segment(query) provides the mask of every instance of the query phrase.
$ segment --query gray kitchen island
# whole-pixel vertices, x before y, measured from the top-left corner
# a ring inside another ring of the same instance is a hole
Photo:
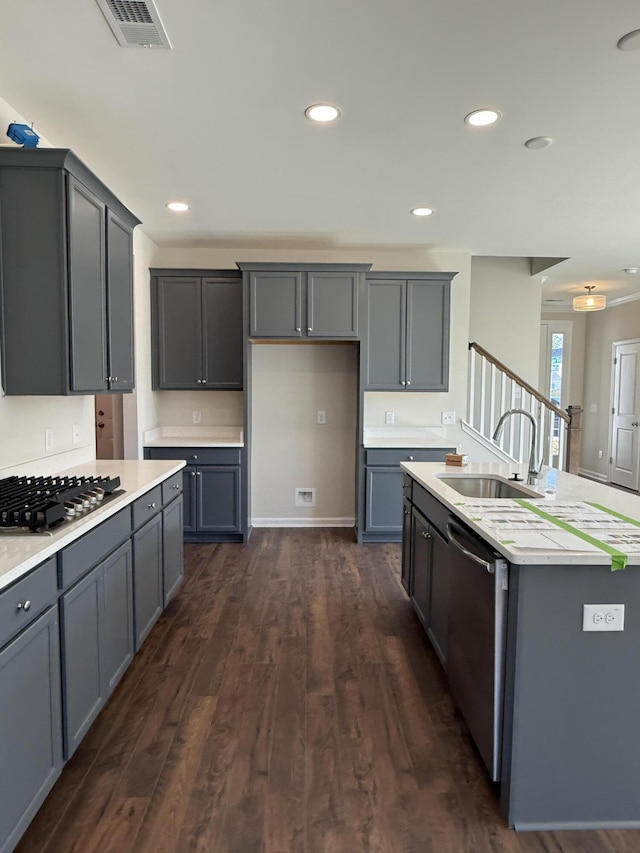
[[[561,472],[546,471],[536,487],[513,481],[514,473],[527,476],[521,467],[494,463],[454,467],[431,463],[401,463],[405,473],[405,524],[403,542],[403,583],[448,675],[450,690],[499,793],[502,812],[508,824],[518,830],[640,827],[640,497]],[[504,497],[474,497],[474,480],[501,485]]]

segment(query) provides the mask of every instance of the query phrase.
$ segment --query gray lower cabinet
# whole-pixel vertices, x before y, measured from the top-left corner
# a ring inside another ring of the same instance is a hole
[[[134,605],[135,649],[138,650],[149,633],[163,610],[164,594],[162,562],[163,550],[162,514],[158,513],[133,534],[134,585]]]
[[[179,497],[163,509],[163,603],[165,607],[177,591],[184,578],[183,545],[183,498]]]
[[[249,321],[249,337],[358,339],[360,277],[371,265],[361,264],[342,265],[322,264],[313,265],[238,263],[248,279]]]
[[[188,447],[162,448],[146,447],[144,453],[146,459],[184,459],[189,464],[182,469],[183,485],[183,531],[185,541],[218,541],[225,540],[238,541],[242,539],[246,522],[243,504],[242,461],[243,449],[238,447]]]
[[[449,562],[450,558],[447,531],[448,511],[420,485],[414,482],[410,498],[405,498],[406,523],[403,532],[403,574],[405,560],[410,563],[406,572],[412,581],[408,592],[413,606],[441,662],[446,670],[448,643],[448,620],[450,575]],[[410,479],[405,474],[405,482]]]
[[[59,775],[63,766],[60,667],[60,644],[58,626],[57,601],[0,649],[0,853],[11,853]],[[0,595],[0,609],[8,601],[12,612],[17,605],[11,588]]]
[[[7,395],[64,395],[130,391],[133,387],[132,233],[139,220],[67,149],[0,150],[0,239],[3,249],[0,289],[3,319],[2,354],[3,387]]]
[[[180,390],[240,390],[243,386],[242,283],[238,271],[178,271],[151,269],[153,388]]]
[[[450,312],[450,281],[456,273],[367,273],[363,340],[362,381],[366,390],[448,391],[449,332]]]
[[[364,491],[363,516],[360,520],[359,527],[361,541],[400,541],[402,537],[405,517],[403,513],[403,473],[399,463],[403,461],[444,461],[445,453],[455,451],[454,447],[448,448],[409,448],[405,449],[387,448],[368,449],[364,451],[364,473],[361,487]]]
[[[64,719],[65,737],[65,758],[71,756],[131,661],[133,652],[132,547],[128,540],[61,597],[61,631],[63,642],[63,678],[65,701]]]

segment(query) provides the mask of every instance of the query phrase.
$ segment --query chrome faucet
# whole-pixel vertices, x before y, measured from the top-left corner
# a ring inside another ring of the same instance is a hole
[[[531,422],[531,441],[528,476],[527,483],[533,485],[537,484],[542,466],[542,459],[539,464],[536,461],[537,431],[537,422],[530,412],[521,408],[514,408],[503,413],[500,417],[492,438],[495,443],[498,440],[502,431],[504,423],[509,416],[516,414],[521,414],[528,418]]]

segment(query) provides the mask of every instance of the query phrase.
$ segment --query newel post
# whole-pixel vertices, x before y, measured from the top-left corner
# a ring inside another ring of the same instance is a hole
[[[566,409],[569,415],[570,421],[567,427],[567,437],[565,457],[565,470],[572,474],[577,474],[580,462],[581,432],[581,416],[582,408],[579,406],[571,405]]]

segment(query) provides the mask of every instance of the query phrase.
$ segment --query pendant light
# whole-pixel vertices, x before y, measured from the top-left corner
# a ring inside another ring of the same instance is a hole
[[[573,300],[573,310],[580,311],[596,311],[606,309],[606,295],[594,295],[590,292],[595,289],[595,285],[589,285],[584,287],[588,291],[588,295],[575,297]]]

